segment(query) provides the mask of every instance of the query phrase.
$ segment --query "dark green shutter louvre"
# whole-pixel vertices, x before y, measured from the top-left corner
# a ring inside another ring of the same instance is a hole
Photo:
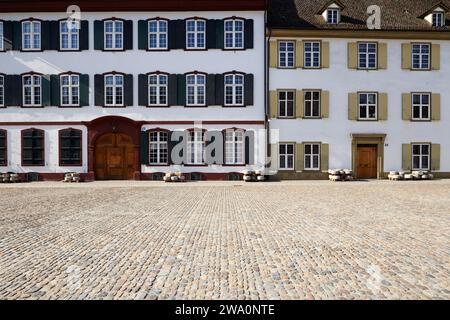
[[[89,75],[85,74],[81,74],[83,75],[80,75],[80,106],[88,106],[90,105],[89,100]]]
[[[104,98],[104,76],[102,75],[95,75],[94,80],[95,84],[94,88],[95,100],[95,105],[98,106],[104,106],[105,103]]]
[[[17,21],[14,21],[13,24],[13,37],[12,50],[21,50],[22,46],[22,36],[21,23]]]
[[[178,91],[177,97],[177,101],[178,101],[177,105],[184,106],[186,103],[186,76],[183,74],[179,74],[181,75],[177,75],[177,93]]]
[[[169,75],[168,90],[168,102],[169,106],[172,106],[177,105],[178,101],[177,102],[178,86],[177,75],[175,74],[171,74]]]
[[[124,23],[124,49],[127,50],[132,50],[133,48],[133,21],[131,20],[126,20]]]
[[[6,75],[5,80],[5,106],[21,106],[22,104],[22,77],[18,75]]]
[[[139,74],[138,79],[138,102],[139,106],[148,106],[148,76],[144,74]]]
[[[171,49],[177,49],[177,20],[170,20],[168,24],[168,48]]]
[[[216,47],[218,49],[224,49],[224,21],[222,20],[217,20],[216,23],[216,31],[215,35]]]
[[[59,50],[60,48],[60,27],[59,29],[60,22],[58,21],[50,21],[50,49],[53,50]]]
[[[141,164],[144,165],[148,165],[149,163],[149,136],[147,131],[141,131],[141,144],[140,148],[141,154]]]
[[[139,20],[138,23],[138,49],[140,50],[144,50],[148,49],[148,21],[144,20]]]
[[[42,85],[42,106],[50,106],[51,104],[51,84],[50,75],[44,75],[41,77]]]
[[[5,21],[3,24],[3,33],[4,31],[3,38],[3,47],[5,51],[12,50],[13,36],[13,22],[11,21]]]
[[[224,78],[223,74],[216,74],[215,80],[216,82],[215,88],[216,96],[216,105],[224,105]]]
[[[244,33],[245,31],[244,40],[244,45],[245,49],[253,49],[254,47],[254,21],[251,19],[247,19],[246,21],[245,19]]]
[[[52,39],[51,30],[51,22],[49,21],[42,21],[41,24],[41,49],[44,50],[53,50],[52,46],[51,45],[51,37]]]
[[[210,106],[217,105],[215,97],[216,96],[215,89],[215,84],[216,86],[215,79],[216,74],[208,74],[207,77],[207,82],[206,86],[207,94],[207,105]]]
[[[133,106],[133,75],[131,74],[127,74],[124,78],[124,98],[125,106]]]
[[[254,105],[254,78],[253,74],[247,74],[245,75],[244,92],[244,103],[246,106],[249,105]]]
[[[103,50],[104,48],[104,25],[103,21],[94,21],[94,49],[97,50]]]
[[[54,106],[60,106],[60,79],[59,75],[51,75],[51,105]]]
[[[186,24],[185,20],[177,20],[176,23],[176,48],[179,49],[185,49],[186,47]]]
[[[206,21],[206,48],[209,49],[216,49],[216,42],[215,38],[216,34],[216,20],[211,19]]]
[[[84,20],[82,21],[81,22],[81,27],[80,31],[79,40],[80,41],[79,46],[80,50],[89,50],[89,25],[88,21]]]

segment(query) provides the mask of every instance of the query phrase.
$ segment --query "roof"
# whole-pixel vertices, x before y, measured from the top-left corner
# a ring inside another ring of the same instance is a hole
[[[327,24],[323,17],[319,13],[321,9],[327,6],[332,1],[328,0],[269,0],[268,18],[269,26],[273,29],[309,29],[342,30],[368,30],[366,22],[368,17],[367,8],[372,5],[378,5],[381,10],[381,29],[392,31],[427,31],[438,30],[443,31],[450,30],[450,13],[446,11],[446,27],[434,28],[422,17],[427,13],[439,6],[447,8],[450,8],[450,0],[444,0],[440,1],[432,0],[339,0],[343,7],[341,14],[341,23],[335,25]]]

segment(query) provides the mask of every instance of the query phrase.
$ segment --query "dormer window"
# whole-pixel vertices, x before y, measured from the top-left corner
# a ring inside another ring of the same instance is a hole
[[[443,27],[444,25],[444,12],[438,11],[436,11],[432,13],[432,26],[435,27]]]
[[[332,24],[338,24],[340,20],[340,12],[339,8],[328,8],[327,11],[327,23]]]

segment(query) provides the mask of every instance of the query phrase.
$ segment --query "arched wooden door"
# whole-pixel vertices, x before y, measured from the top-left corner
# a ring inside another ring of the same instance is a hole
[[[125,134],[119,133],[109,133],[103,135],[97,139],[95,146],[95,176],[96,180],[131,180],[134,178],[135,166],[135,148],[131,137]]]

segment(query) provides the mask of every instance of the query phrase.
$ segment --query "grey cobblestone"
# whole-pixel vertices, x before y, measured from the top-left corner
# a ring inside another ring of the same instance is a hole
[[[58,183],[40,183],[0,186],[0,299],[300,299],[450,299],[450,181],[398,183],[380,182],[339,184],[324,182],[292,182],[257,184],[246,184],[238,182],[205,182],[174,185],[150,182],[116,182],[69,185]]]

